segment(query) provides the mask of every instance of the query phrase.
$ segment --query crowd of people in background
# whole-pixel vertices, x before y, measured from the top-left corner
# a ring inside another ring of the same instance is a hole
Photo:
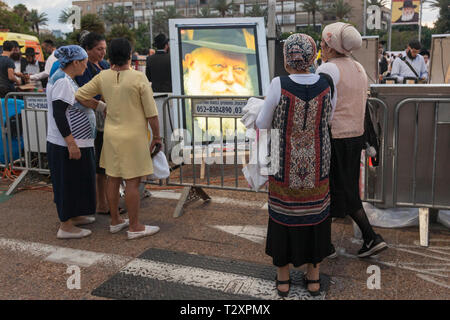
[[[382,83],[387,79],[392,79],[399,83],[403,83],[405,79],[410,79],[417,83],[427,83],[430,71],[430,52],[422,47],[420,42],[414,39],[409,42],[405,51],[398,53],[389,53],[381,47],[379,49],[379,58],[378,62],[379,66],[379,79]]]
[[[2,57],[0,60],[0,97],[4,98],[7,93],[21,91],[21,85],[30,84],[38,91],[42,91],[46,86],[53,65],[57,60],[53,53],[56,49],[54,42],[51,40],[45,40],[42,44],[43,50],[47,53],[48,58],[44,65],[44,63],[37,61],[36,56],[38,54],[33,47],[27,47],[24,54],[22,54],[21,49],[22,48],[17,41],[7,41],[3,41],[2,50],[3,48]]]

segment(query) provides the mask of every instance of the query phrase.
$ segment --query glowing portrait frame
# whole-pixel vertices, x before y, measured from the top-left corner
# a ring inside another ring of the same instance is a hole
[[[267,53],[266,36],[264,18],[201,18],[197,19],[173,19],[169,20],[169,31],[171,63],[172,86],[174,95],[186,95],[190,91],[184,86],[186,74],[183,64],[185,59],[186,53],[191,53],[197,48],[206,48],[208,52],[212,50],[225,51],[234,50],[233,54],[252,56],[252,62],[248,64],[247,77],[249,77],[252,84],[250,91],[238,91],[242,94],[235,94],[229,91],[221,93],[217,91],[197,91],[202,89],[191,90],[190,95],[194,92],[198,95],[257,96],[265,95],[267,89],[270,82]],[[251,41],[247,41],[247,48],[241,48],[243,52],[238,52],[238,46],[228,43],[241,33],[249,33],[255,38]],[[177,111],[181,113],[183,118],[183,126],[186,126],[185,120],[190,116],[186,112],[189,107],[185,106],[178,106]],[[188,46],[192,46],[192,51],[189,51]],[[230,36],[222,36],[228,32]],[[214,47],[214,41],[217,46],[218,47]]]

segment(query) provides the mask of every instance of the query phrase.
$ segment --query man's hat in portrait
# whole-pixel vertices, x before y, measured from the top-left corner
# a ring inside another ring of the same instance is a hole
[[[412,1],[413,0],[405,0],[403,3],[403,7],[398,8],[400,9],[400,10],[404,8],[416,8],[417,6],[418,5],[414,5]]]
[[[254,35],[249,33],[246,29],[234,28],[224,28],[222,29],[219,28],[215,29],[206,29],[184,30],[187,34],[186,40],[183,37],[182,43],[198,47],[203,47],[221,51],[225,51],[234,53],[254,55],[256,53],[255,46],[255,40]]]

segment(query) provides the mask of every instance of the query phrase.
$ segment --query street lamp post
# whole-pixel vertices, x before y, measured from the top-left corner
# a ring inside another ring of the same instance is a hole
[[[152,19],[152,15],[153,11],[152,6],[152,2],[151,0],[147,3],[149,3],[149,23],[150,41],[150,49],[153,45],[153,34]]]
[[[420,43],[421,39],[421,35],[422,23],[422,7],[423,3],[422,2],[424,1],[420,0],[420,7],[419,24],[419,32],[418,39]]]
[[[363,0],[363,5],[364,3],[363,10],[363,35],[366,36],[366,31],[367,25],[366,27],[367,21],[367,0]]]
[[[270,77],[273,78],[275,71],[275,50],[276,28],[276,0],[268,0],[268,21],[267,25],[268,33],[268,49],[269,69]]]

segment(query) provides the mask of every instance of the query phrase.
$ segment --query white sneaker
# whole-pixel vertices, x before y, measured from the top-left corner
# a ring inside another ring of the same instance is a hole
[[[92,232],[91,230],[83,229],[79,230],[81,231],[76,233],[67,232],[61,229],[59,229],[57,234],[57,238],[60,239],[76,239],[83,238],[89,236]]]
[[[110,225],[110,233],[115,233],[119,232],[125,228],[129,226],[129,219],[124,219],[124,222],[120,224],[116,225]]]
[[[141,238],[143,237],[152,235],[158,232],[159,232],[160,228],[157,226],[151,226],[145,225],[145,229],[144,231],[134,232],[127,231],[127,235],[129,240]]]
[[[83,225],[85,225],[90,224],[95,222],[96,220],[96,218],[92,216],[83,216],[83,220],[73,224],[76,226]]]

